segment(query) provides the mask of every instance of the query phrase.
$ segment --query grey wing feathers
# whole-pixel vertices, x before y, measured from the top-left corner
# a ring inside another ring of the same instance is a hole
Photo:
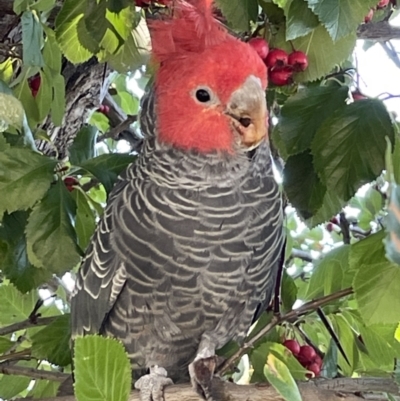
[[[109,234],[113,231],[112,199],[116,197],[125,184],[122,178],[116,185],[110,196],[109,203],[92,239],[78,273],[74,290],[71,301],[71,320],[72,338],[86,334],[92,334],[99,333],[104,320],[114,303],[122,289],[126,280],[126,272],[125,267],[121,260],[115,257],[111,242],[113,237]]]

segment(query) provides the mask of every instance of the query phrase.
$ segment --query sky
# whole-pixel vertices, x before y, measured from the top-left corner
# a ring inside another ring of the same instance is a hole
[[[400,70],[387,55],[381,45],[377,44],[365,51],[363,49],[364,41],[358,41],[355,54],[358,60],[358,71],[361,77],[360,84],[361,92],[368,96],[375,97],[382,93],[387,92],[393,95],[398,95],[399,97],[384,101],[389,111],[394,112],[397,116],[397,120],[400,121]],[[400,14],[391,21],[391,25],[400,26]],[[400,40],[392,40],[392,42],[400,56]]]

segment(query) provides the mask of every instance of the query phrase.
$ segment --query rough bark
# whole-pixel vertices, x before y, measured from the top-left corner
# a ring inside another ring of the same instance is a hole
[[[342,379],[319,379],[305,383],[300,383],[299,386],[303,401],[348,401],[360,401],[366,398],[372,398],[367,396],[373,393],[373,400],[386,400],[385,392],[389,392],[398,396],[398,387],[392,379],[386,378],[370,378],[356,379],[344,378]],[[215,383],[219,388],[216,400],[221,401],[283,401],[283,397],[272,387],[268,385],[238,385],[228,382],[223,382],[219,381]],[[165,393],[165,401],[203,401],[193,390],[190,385],[186,384],[174,385],[166,388]],[[75,396],[65,396],[42,399],[42,401],[76,401]],[[139,392],[134,391],[130,394],[129,401],[140,401]]]

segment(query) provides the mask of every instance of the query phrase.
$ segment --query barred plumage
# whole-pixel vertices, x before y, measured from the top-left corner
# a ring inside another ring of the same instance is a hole
[[[72,301],[72,337],[89,333],[100,333],[117,337],[123,341],[131,359],[133,370],[140,374],[151,365],[163,366],[175,381],[186,375],[187,365],[193,360],[202,336],[206,335],[220,348],[231,339],[241,341],[248,330],[258,304],[271,300],[283,241],[282,228],[282,214],[279,190],[273,176],[268,142],[264,141],[256,150],[250,159],[244,150],[240,155],[221,154],[217,152],[205,155],[192,151],[181,151],[158,142],[154,134],[155,108],[153,96],[148,96],[143,103],[141,126],[147,132],[142,155],[121,175],[110,196],[108,205],[92,240],[77,277],[76,289]]]

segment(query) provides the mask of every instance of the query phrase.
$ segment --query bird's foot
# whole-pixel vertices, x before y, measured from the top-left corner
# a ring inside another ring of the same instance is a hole
[[[145,375],[141,377],[136,381],[134,385],[136,389],[140,390],[140,401],[164,401],[163,391],[166,386],[173,384],[173,381],[167,377],[167,372],[164,368],[156,366],[150,367],[150,373]]]
[[[196,392],[206,400],[209,401],[213,401],[213,392],[212,383],[215,369],[218,363],[217,356],[210,356],[210,357],[195,359],[189,366],[189,373],[192,385]]]

